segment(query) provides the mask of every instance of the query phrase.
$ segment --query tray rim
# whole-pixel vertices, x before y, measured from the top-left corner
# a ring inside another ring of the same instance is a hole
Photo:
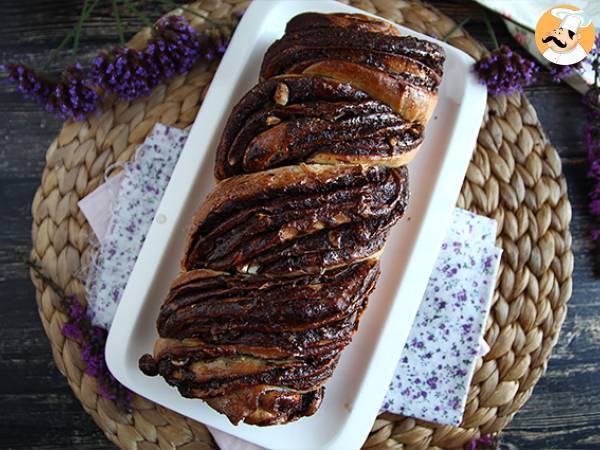
[[[151,236],[168,232],[169,221],[165,224],[158,224],[155,219],[150,230],[146,241],[138,258],[138,262],[132,273],[129,283],[115,317],[115,323],[117,323],[117,318],[124,315],[122,305],[126,304],[126,299],[133,296],[139,297],[140,289],[144,290],[144,285],[139,283],[147,278],[140,275],[139,262],[148,259],[153,254],[158,253],[155,248],[150,251],[147,243],[152,241]],[[127,364],[126,350],[122,343],[112,331],[114,328],[114,323],[107,341],[106,352],[106,358],[108,366],[115,377],[128,387],[131,387],[130,379],[127,373],[123,373],[121,363]],[[473,90],[467,91],[461,102],[463,104],[469,103],[473,106],[467,115],[464,107],[459,110],[459,118],[472,117],[480,117],[476,121],[480,124],[485,109],[486,99],[486,94],[485,89],[476,82],[477,86],[472,86]],[[369,421],[365,420],[366,424],[364,428],[364,433],[362,430],[363,439],[356,439],[357,431],[353,432],[354,438],[348,439],[349,434],[343,429],[338,432],[332,439],[328,448],[342,448],[346,449],[350,448],[358,442],[362,441],[369,431],[373,420],[379,411],[375,410],[369,415],[373,417]],[[355,12],[375,16],[361,10],[334,2],[324,1],[310,2],[301,2],[295,0],[286,2],[289,4],[298,3],[303,3],[309,7],[303,9],[307,11],[315,10],[315,4],[327,4],[339,11]],[[256,1],[251,4],[243,18],[233,39],[241,39],[239,32],[245,20],[253,15],[258,16],[263,15],[266,4],[270,7],[276,2],[264,2]],[[427,40],[437,42],[444,47],[447,52],[449,51],[472,63],[473,59],[460,50],[409,29],[400,25],[390,22],[395,26],[407,33]],[[220,72],[225,70],[228,54],[226,54],[212,82],[203,104],[194,123],[190,139],[199,122],[198,118],[206,108],[204,106],[215,93],[217,83],[214,81],[219,79]],[[387,389],[387,383],[380,383],[374,386],[374,383],[369,383],[372,385],[366,388],[362,387],[365,395],[383,398],[384,393]],[[463,178],[456,185],[456,189],[449,189],[446,196],[452,199],[447,218],[448,219],[460,190]],[[164,201],[168,196],[169,188],[168,188],[157,211],[155,218],[162,214],[169,218],[171,211]],[[426,234],[421,232],[414,244],[415,248],[419,242],[425,239],[429,241],[427,247],[436,249],[435,239],[431,240]],[[379,341],[385,341],[384,336],[390,335],[391,331],[388,320],[380,337]],[[470,150],[465,159],[463,174],[465,172],[472,153]],[[473,135],[472,144],[471,148],[474,148],[475,142],[479,131],[479,124]],[[233,432],[230,427],[221,428],[220,426],[211,423],[209,424],[229,433]],[[169,240],[162,240],[162,254],[166,250]],[[439,178],[435,182],[436,185],[443,184],[448,180]],[[398,308],[398,301],[393,304],[388,316],[393,316],[394,304]],[[435,250],[433,253],[431,267],[433,263],[437,254]],[[471,83],[475,80],[467,75],[467,82]],[[457,138],[456,128],[452,138]],[[162,404],[158,399],[150,398],[156,402]],[[398,357],[403,346],[399,346]],[[378,342],[376,349],[382,347]],[[441,244],[442,234],[437,247]],[[364,379],[366,380],[370,379],[368,375]],[[300,448],[291,446],[285,448]],[[235,429],[240,429],[243,427],[235,427]],[[151,284],[146,281],[147,286]],[[347,423],[345,429],[350,425]],[[242,438],[247,439],[247,437],[241,436]],[[146,288],[146,292],[151,288]],[[447,145],[450,147],[451,143]],[[212,168],[212,161],[210,165]],[[176,168],[174,174],[178,169]]]

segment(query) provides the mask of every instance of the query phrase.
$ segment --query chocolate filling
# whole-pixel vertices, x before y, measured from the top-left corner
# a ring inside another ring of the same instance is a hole
[[[371,288],[377,273],[377,266],[369,260],[323,273],[274,278],[262,275],[225,275],[214,277],[207,282],[203,279],[174,287],[161,309],[157,324],[160,337],[181,339],[200,336],[204,333],[266,332],[270,333],[299,332],[319,328],[334,321],[343,324],[343,320],[360,310],[365,293]],[[210,286],[210,282],[218,282],[218,286]]]
[[[409,84],[432,91],[437,92],[441,77],[433,70],[421,62],[407,56],[375,51],[366,52],[356,49],[329,47],[307,47],[303,45],[295,45],[282,51],[276,55],[264,66],[262,75],[265,79],[278,74],[286,73],[290,74],[301,73],[306,68],[318,61],[335,59],[353,62],[381,70]]]
[[[338,48],[342,42],[344,48],[365,51],[374,51],[409,57],[425,65],[441,77],[445,56],[443,50],[438,45],[410,36],[395,36],[342,28],[318,28],[284,34],[282,38],[274,42],[266,52],[261,69],[261,81],[277,74],[269,68],[282,52],[291,48]]]
[[[233,410],[245,404],[236,397],[249,389],[260,389],[245,400],[256,400],[270,390],[260,386],[277,386],[284,397],[290,395],[294,399],[287,407],[268,419],[249,419],[250,423],[267,425],[314,412],[322,393],[320,387],[331,375],[339,359],[340,351],[348,344],[379,273],[378,262],[370,260],[322,273],[279,278],[262,275],[231,275],[200,271],[186,273],[176,280],[159,316],[158,330],[164,345],[156,350],[155,356],[145,355],[139,361],[140,369],[149,376],[161,375],[185,397],[211,399],[220,411],[230,411],[230,418],[234,423],[261,409],[255,405],[243,414]],[[269,349],[273,349],[273,357],[265,354]],[[273,401],[281,395],[273,395]]]
[[[405,168],[393,169],[377,166],[364,170],[359,166],[346,166],[337,176],[312,186],[306,183],[265,191],[262,196],[249,199],[233,199],[210,213],[190,234],[190,242],[183,263],[186,270],[205,268],[214,270],[278,274],[319,271],[372,256],[382,249],[387,231],[403,214],[408,201],[407,172]]]
[[[253,114],[278,105],[275,101],[277,90],[284,86],[288,94],[285,104],[293,104],[317,101],[340,102],[357,102],[369,100],[367,94],[350,86],[350,84],[338,82],[324,77],[307,75],[282,75],[260,83],[248,92],[234,107],[227,121],[217,149],[217,154],[215,168],[215,176],[220,180],[243,172],[240,167],[242,160],[230,155],[230,150],[238,134]]]

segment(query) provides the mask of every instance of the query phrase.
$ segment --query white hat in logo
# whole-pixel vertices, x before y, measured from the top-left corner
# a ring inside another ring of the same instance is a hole
[[[586,27],[592,22],[585,14],[582,10],[574,11],[570,9],[564,8],[555,8],[551,10],[551,14],[561,20],[560,28],[566,29],[576,33],[580,27]]]

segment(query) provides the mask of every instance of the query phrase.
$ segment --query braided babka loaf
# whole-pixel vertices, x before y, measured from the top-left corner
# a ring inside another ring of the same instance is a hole
[[[288,22],[285,35],[268,49],[262,66],[260,82],[243,97],[230,114],[217,149],[215,175],[220,181],[197,212],[190,229],[181,270],[162,306],[157,323],[159,336],[152,354],[140,358],[140,369],[149,376],[161,375],[185,397],[200,398],[235,423],[242,422],[259,425],[281,424],[315,413],[323,397],[323,384],[330,378],[344,347],[350,342],[379,275],[379,262],[390,228],[403,216],[408,200],[408,174],[405,165],[413,158],[423,139],[423,129],[434,108],[444,60],[443,50],[437,45],[402,35],[391,24],[362,15],[305,13]]]

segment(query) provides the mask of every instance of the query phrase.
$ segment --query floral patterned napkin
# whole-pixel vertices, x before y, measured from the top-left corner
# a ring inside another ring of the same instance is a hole
[[[496,221],[456,208],[425,295],[381,409],[443,424],[458,425],[461,421],[469,385],[477,358],[481,353],[482,339],[486,319],[488,315],[501,253],[495,246]],[[189,132],[158,124],[138,151],[134,162],[123,165],[123,174],[115,181],[114,177],[80,201],[79,205],[100,241],[100,248],[86,283],[88,302],[96,324],[109,328],[118,303],[181,150]],[[214,432],[214,436],[223,448],[231,448],[238,439],[226,434]]]
[[[480,354],[482,337],[492,298],[502,250],[495,248],[496,224],[494,220],[457,208],[453,212],[450,226],[431,275],[425,293],[382,407],[386,411],[448,425],[459,425],[464,411],[468,390],[477,358]]]
[[[79,202],[80,207],[101,243],[100,247],[92,262],[86,283],[86,294],[94,325],[109,329],[120,299],[163,194],[188,135],[189,131],[158,124],[142,145],[138,148],[134,162],[123,164],[123,172],[114,177]]]

